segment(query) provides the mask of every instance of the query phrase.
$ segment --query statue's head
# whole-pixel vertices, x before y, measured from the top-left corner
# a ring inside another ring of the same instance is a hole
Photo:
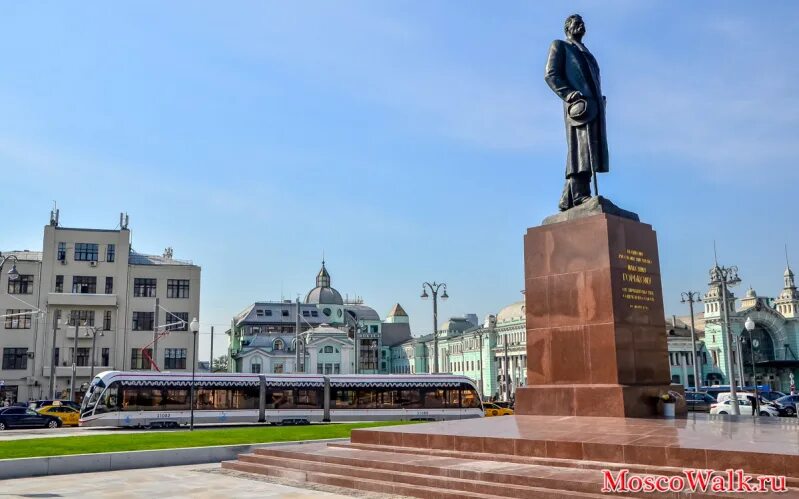
[[[581,16],[577,14],[570,15],[565,21],[564,30],[566,35],[579,40],[585,33],[585,25],[583,20]]]

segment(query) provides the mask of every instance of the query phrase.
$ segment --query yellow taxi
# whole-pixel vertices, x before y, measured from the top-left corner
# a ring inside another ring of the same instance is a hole
[[[483,403],[484,411],[486,417],[497,416],[514,415],[514,410],[504,407],[502,407],[492,403]]]
[[[71,407],[60,405],[50,405],[48,406],[44,406],[37,410],[38,413],[57,417],[62,420],[63,425],[72,425],[77,426],[79,423],[79,411]]]

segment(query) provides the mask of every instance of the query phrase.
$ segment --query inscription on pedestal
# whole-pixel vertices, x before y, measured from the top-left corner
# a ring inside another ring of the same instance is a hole
[[[625,271],[622,272],[622,281],[625,285],[621,290],[623,298],[630,309],[649,311],[650,305],[656,302],[656,296],[652,278],[650,274],[653,262],[643,251],[635,249],[626,249],[625,251],[618,254],[617,257],[621,262],[625,264]]]

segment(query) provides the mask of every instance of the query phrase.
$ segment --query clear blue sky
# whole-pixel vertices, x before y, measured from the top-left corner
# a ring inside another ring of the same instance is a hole
[[[666,312],[683,313],[679,291],[705,288],[716,239],[721,264],[739,264],[743,282],[770,296],[780,292],[785,242],[798,269],[796,133],[799,128],[799,67],[796,52],[799,6],[792,2],[524,2],[195,2],[11,2],[0,5],[0,187],[0,249],[38,249],[52,201],[57,199],[65,226],[114,228],[120,211],[129,212],[135,249],[159,254],[165,246],[203,266],[202,323],[219,325],[218,353],[224,346],[221,333],[233,314],[254,301],[295,297],[311,288],[324,250],[335,287],[343,293],[359,294],[383,316],[398,301],[410,313],[415,334],[430,332],[431,304],[419,299],[422,280],[446,280],[452,298],[442,306],[442,316],[473,312],[482,317],[522,297],[522,233],[555,210],[562,183],[565,148],[560,104],[541,78],[549,42],[562,34],[563,19],[577,11],[587,22],[586,43],[600,62],[607,105],[612,174],[600,178],[601,191],[619,205],[638,213],[659,232]]]

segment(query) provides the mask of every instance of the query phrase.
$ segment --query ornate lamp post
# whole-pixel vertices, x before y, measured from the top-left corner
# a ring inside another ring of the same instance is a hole
[[[759,402],[758,389],[756,377],[756,371],[754,350],[758,346],[753,338],[752,334],[755,327],[755,322],[748,316],[744,324],[749,336],[749,341],[750,353],[753,375],[752,373],[755,397],[755,403],[753,411],[753,416],[759,415]]]
[[[740,415],[740,411],[738,402],[732,353],[733,341],[729,325],[728,287],[736,285],[742,281],[738,276],[738,269],[736,266],[722,267],[717,264],[710,270],[710,285],[720,286],[722,297],[722,336],[726,343],[726,352],[727,376],[730,383],[731,409],[733,415]]]
[[[433,372],[438,373],[439,371],[437,323],[437,301],[439,289],[443,287],[443,292],[441,296],[442,301],[448,299],[447,288],[446,283],[436,283],[435,281],[431,284],[425,281],[423,284],[423,292],[420,298],[425,299],[429,298],[427,291],[428,287],[433,295],[433,324],[434,346],[434,361]]]
[[[695,330],[695,326],[694,309],[693,304],[696,302],[701,302],[702,300],[699,292],[691,291],[681,292],[681,303],[688,303],[690,312],[691,340],[692,350],[695,391],[699,391],[701,383],[700,371],[698,365],[698,361]]]
[[[192,368],[192,373],[190,391],[190,431],[193,431],[194,427],[195,394],[195,376],[197,352],[197,337],[199,329],[199,321],[194,317],[189,326],[193,336]]]
[[[12,254],[5,256],[0,255],[0,270],[1,272],[4,265],[7,260],[12,259],[14,263],[8,273],[8,281],[16,281],[19,277],[19,273],[16,268],[16,263],[18,262],[18,258]]]

